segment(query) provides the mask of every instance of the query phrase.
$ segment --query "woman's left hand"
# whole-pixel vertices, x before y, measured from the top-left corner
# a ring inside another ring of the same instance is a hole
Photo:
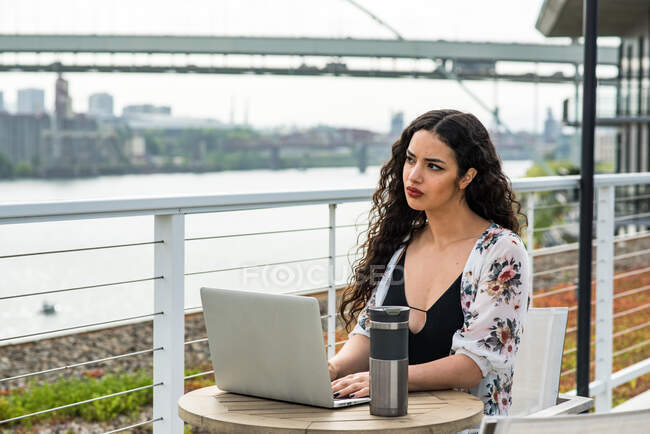
[[[356,398],[369,396],[369,372],[361,372],[348,375],[332,382],[332,389],[334,398],[344,398],[348,397],[352,398]]]

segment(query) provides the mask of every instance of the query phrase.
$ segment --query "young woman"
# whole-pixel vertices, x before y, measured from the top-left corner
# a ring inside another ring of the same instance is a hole
[[[362,397],[369,395],[369,337],[367,307],[382,305],[410,306],[408,387],[410,391],[457,388],[466,389],[484,401],[486,415],[505,415],[510,407],[514,360],[523,329],[522,325],[529,303],[527,251],[518,235],[520,210],[486,129],[475,116],[453,110],[434,110],[421,115],[408,126],[392,147],[392,157],[382,166],[378,190],[374,193],[366,242],[361,247],[362,257],[354,268],[353,278],[342,299],[340,311],[348,329],[356,317],[357,321],[348,341],[329,363],[334,395]]]

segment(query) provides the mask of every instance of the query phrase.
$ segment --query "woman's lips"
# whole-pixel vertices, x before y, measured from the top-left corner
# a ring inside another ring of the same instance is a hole
[[[417,198],[423,195],[423,192],[422,192],[416,188],[412,187],[407,187],[407,194],[411,197]]]

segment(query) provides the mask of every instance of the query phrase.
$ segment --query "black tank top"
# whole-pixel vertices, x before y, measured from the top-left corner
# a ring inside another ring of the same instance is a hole
[[[409,330],[409,340],[408,349],[410,365],[425,363],[449,356],[454,333],[461,328],[464,320],[460,299],[461,274],[440,297],[426,313],[426,322],[422,330],[415,334]],[[404,250],[398,263],[393,272],[392,281],[383,304],[387,306],[408,306],[405,295],[404,278],[403,272],[406,252]]]

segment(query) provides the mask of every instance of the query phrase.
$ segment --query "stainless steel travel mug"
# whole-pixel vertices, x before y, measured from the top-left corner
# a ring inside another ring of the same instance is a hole
[[[380,416],[402,416],[407,414],[408,400],[408,330],[409,308],[400,306],[380,306],[369,308],[370,326],[370,367],[369,371],[370,383],[370,414]]]

